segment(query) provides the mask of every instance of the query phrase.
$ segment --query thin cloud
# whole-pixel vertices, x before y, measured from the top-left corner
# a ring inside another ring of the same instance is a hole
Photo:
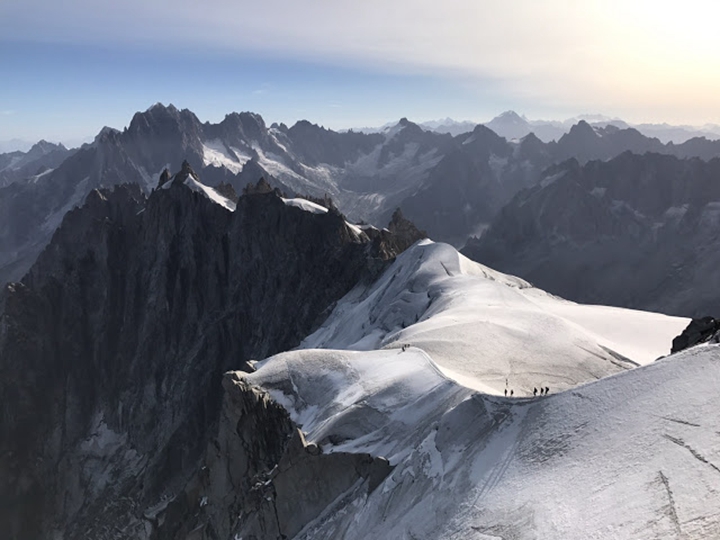
[[[585,0],[576,3],[563,0],[516,0],[512,2],[469,0],[448,0],[440,6],[436,0],[366,0],[360,4],[328,0],[268,0],[246,4],[232,0],[210,0],[202,4],[188,0],[136,0],[102,5],[86,0],[72,0],[60,3],[43,0],[27,0],[0,8],[0,34],[7,39],[25,39],[29,34],[51,40],[79,40],[86,43],[142,44],[192,48],[197,46],[255,54],[264,54],[388,72],[414,73],[475,82],[479,89],[489,81],[518,99],[531,99],[548,106],[608,110],[616,114],[629,110],[668,113],[671,109],[695,118],[711,113],[720,119],[720,105],[715,98],[720,92],[720,35],[713,26],[720,16],[720,4],[703,0],[685,0],[681,10],[671,3],[659,3],[646,0]],[[40,21],[35,14],[39,12],[46,14]]]

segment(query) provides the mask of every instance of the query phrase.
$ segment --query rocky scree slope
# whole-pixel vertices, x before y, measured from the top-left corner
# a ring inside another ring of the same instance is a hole
[[[184,520],[175,513],[189,481],[197,476],[199,463],[217,426],[222,396],[220,381],[225,371],[294,346],[322,322],[335,302],[360,281],[372,278],[394,254],[392,245],[349,226],[342,215],[332,211],[316,214],[287,205],[274,192],[243,195],[233,213],[177,181],[147,197],[137,185],[121,185],[111,190],[92,190],[83,207],[70,211],[31,270],[19,283],[11,283],[3,290],[0,338],[0,518],[6,538],[28,540],[61,534],[63,538],[173,538]],[[270,459],[262,451],[257,459]]]

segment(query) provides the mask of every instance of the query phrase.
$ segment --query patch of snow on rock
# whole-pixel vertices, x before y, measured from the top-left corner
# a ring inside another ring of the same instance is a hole
[[[221,140],[211,140],[203,143],[203,162],[205,166],[225,167],[234,174],[240,173],[243,167],[251,157],[232,149],[232,155]]]
[[[328,212],[328,209],[318,204],[305,199],[299,198],[294,198],[290,199],[282,198],[283,202],[288,206],[296,207],[308,212],[315,214],[323,214]]]

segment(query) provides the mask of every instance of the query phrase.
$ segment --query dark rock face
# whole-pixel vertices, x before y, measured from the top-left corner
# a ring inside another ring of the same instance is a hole
[[[382,229],[374,239],[380,251],[386,253],[388,257],[393,257],[401,253],[419,240],[427,238],[427,233],[417,228],[414,223],[404,217],[402,211],[398,208],[393,214],[386,231]]]
[[[271,185],[266,181],[264,177],[261,177],[256,184],[249,184],[244,188],[243,193],[244,195],[261,194],[265,194],[272,193],[273,189]]]
[[[720,234],[718,216],[720,161],[682,160],[674,157],[655,154],[637,155],[626,153],[608,162],[593,161],[583,166],[574,160],[549,168],[538,185],[521,192],[501,210],[484,235],[468,243],[462,252],[469,257],[499,270],[518,275],[551,292],[579,302],[608,304],[663,312],[676,315],[695,316],[715,309],[720,299],[714,292],[718,278],[714,268],[720,262],[716,248]]]
[[[168,169],[166,167],[161,174],[159,178],[158,184],[158,188],[162,187],[163,185],[171,179],[171,175]]]
[[[383,255],[374,252],[369,239],[350,230],[339,213],[313,214],[286,205],[273,193],[249,194],[240,198],[233,214],[183,185],[174,184],[145,197],[137,186],[122,185],[111,191],[92,191],[82,208],[70,211],[48,246],[22,281],[5,288],[0,326],[0,400],[3,404],[0,426],[0,518],[9,539],[48,538],[55,531],[64,531],[64,538],[172,538],[170,531],[185,510],[177,496],[195,476],[219,417],[222,394],[220,383],[224,371],[294,346],[324,320],[334,302],[377,269]]]
[[[707,342],[720,331],[720,322],[709,316],[701,318],[693,319],[686,328],[680,335],[673,339],[671,353],[675,353],[703,342]]]
[[[499,209],[520,189],[534,184],[541,170],[549,164],[541,153],[529,157],[514,151],[513,146],[486,127],[478,124],[473,131],[456,138],[457,146],[449,151],[429,173],[421,188],[401,202],[400,207],[406,215],[435,239],[461,245],[470,233],[480,225],[489,222]]]
[[[232,372],[225,375],[223,382],[225,396],[217,436],[210,444],[200,471],[187,485],[182,496],[175,499],[182,507],[175,531],[165,529],[164,534],[171,532],[170,538],[177,537],[177,531],[202,531],[200,538],[291,538],[342,495],[358,483],[366,492],[374,490],[392,470],[386,459],[369,455],[340,452],[325,455],[318,446],[306,442],[302,432],[290,420],[286,411],[272,400],[265,391],[245,381],[241,373]]]
[[[360,156],[370,153],[375,147],[383,142],[384,137],[379,134],[366,134],[358,132],[337,133],[304,120],[298,122],[286,131],[287,137],[303,162],[313,166],[322,163],[343,166],[348,162],[356,161]]]

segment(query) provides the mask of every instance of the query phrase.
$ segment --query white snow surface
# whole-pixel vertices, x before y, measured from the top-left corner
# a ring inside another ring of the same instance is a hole
[[[302,343],[301,348],[327,348],[357,350],[371,350],[411,344],[424,350],[444,372],[463,384],[488,393],[502,394],[507,384],[517,395],[532,395],[533,388],[548,386],[555,390],[568,388],[652,361],[669,351],[672,339],[686,327],[688,319],[612,307],[579,305],[547,294],[521,279],[500,273],[465,258],[449,245],[423,241],[403,253],[378,281],[368,288],[355,289],[340,301],[324,325]]]
[[[90,178],[89,176],[84,178],[76,184],[73,194],[64,206],[47,216],[41,228],[47,233],[51,233],[59,227],[63,220],[65,215],[72,209],[81,205],[87,196],[87,188]]]
[[[388,457],[395,469],[373,493],[358,490],[304,529],[296,538],[459,539],[613,539],[720,538],[720,418],[716,413],[720,401],[715,382],[720,375],[720,345],[698,347],[649,365],[547,397],[512,399],[475,393],[446,379],[420,349],[363,352],[302,350],[275,356],[247,379],[266,388],[289,409],[310,440],[322,444],[324,451],[361,451]],[[292,395],[283,394],[278,388],[286,381],[292,381]]]
[[[238,174],[242,169],[245,163],[252,158],[236,148],[228,149],[220,139],[215,140],[207,141],[203,143],[203,161],[205,166],[225,167],[234,174]]]
[[[201,193],[210,200],[230,211],[235,211],[236,207],[236,203],[220,194],[217,190],[204,184],[191,174],[185,179],[184,184],[194,191]],[[174,180],[165,183],[161,189],[169,189]]]
[[[288,206],[292,206],[314,214],[324,214],[328,212],[328,209],[314,202],[301,198],[282,198],[283,202]],[[360,237],[364,236],[363,230],[358,226],[345,220],[346,225],[356,236]]]
[[[55,170],[56,169],[48,169],[43,172],[30,177],[28,181],[32,183],[37,183],[39,179],[49,175],[49,174]]]
[[[288,206],[292,206],[297,207],[305,211],[315,214],[323,214],[328,212],[328,209],[318,204],[308,200],[300,198],[293,198],[289,199],[283,198],[283,202]]]
[[[325,452],[354,451],[387,457],[395,469],[373,493],[359,488],[340,498],[295,538],[396,539],[611,539],[720,538],[720,394],[715,386],[720,374],[720,345],[703,345],[653,363],[653,359],[669,350],[671,339],[687,325],[686,319],[611,307],[578,305],[549,295],[524,281],[469,261],[448,245],[422,241],[410,248],[372,286],[357,288],[340,301],[324,326],[308,338],[298,350],[282,353],[257,364],[258,371],[244,376],[286,407],[309,441],[319,444]],[[532,397],[532,385],[550,385],[551,395]],[[503,397],[506,377],[516,395]]]

